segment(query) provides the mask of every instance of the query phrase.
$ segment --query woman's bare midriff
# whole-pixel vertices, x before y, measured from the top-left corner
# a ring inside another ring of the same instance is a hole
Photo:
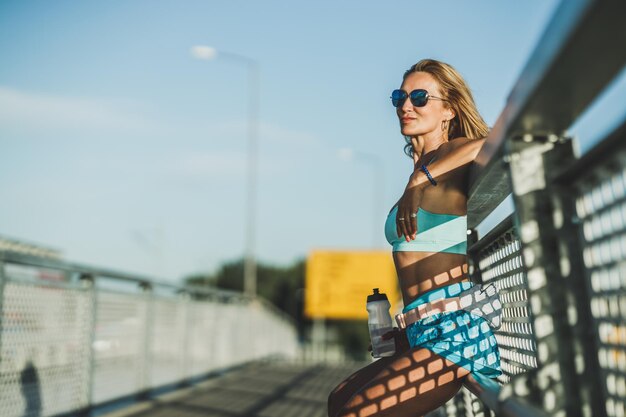
[[[394,252],[393,255],[400,286],[403,297],[404,305],[408,305],[411,302],[419,295],[429,291],[455,283],[469,280],[468,273],[467,259],[466,255],[462,254],[422,252]]]

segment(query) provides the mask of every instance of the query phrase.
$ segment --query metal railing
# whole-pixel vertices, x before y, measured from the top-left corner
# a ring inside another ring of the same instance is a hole
[[[626,45],[626,3],[622,1],[566,0],[558,8],[509,97],[507,104],[490,134],[473,167],[468,205],[468,225],[471,229],[469,255],[473,279],[478,282],[493,282],[499,287],[504,307],[502,327],[496,332],[504,374],[496,381],[470,379],[465,388],[436,415],[465,416],[626,416],[626,122],[600,141],[593,149],[581,158],[576,158],[571,138],[565,133],[626,66],[626,48],[604,48],[604,45]],[[476,227],[510,194],[514,198],[514,213],[484,236],[477,236]]]
[[[153,389],[185,384],[215,372],[247,362],[275,355],[295,357],[299,348],[294,323],[284,314],[262,299],[245,297],[241,293],[186,287],[160,283],[130,274],[8,252],[0,252],[0,417],[10,417],[88,414],[91,408],[124,398],[147,396]]]

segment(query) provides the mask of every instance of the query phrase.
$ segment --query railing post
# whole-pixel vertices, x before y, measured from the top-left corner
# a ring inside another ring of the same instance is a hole
[[[537,136],[526,134],[510,141],[506,159],[509,163],[516,214],[516,224],[521,241],[524,266],[528,280],[528,296],[532,312],[532,321],[536,336],[539,367],[536,372],[536,385],[542,394],[541,407],[554,416],[581,416],[581,405],[577,383],[575,351],[570,320],[576,304],[573,299],[572,284],[561,269],[561,236],[562,212],[550,180],[553,173],[573,159],[571,142],[555,135]]]
[[[192,324],[191,320],[193,313],[192,309],[194,308],[193,299],[189,293],[183,293],[184,307],[183,311],[184,321],[184,333],[183,358],[182,365],[183,369],[181,381],[181,385],[185,386],[190,384],[192,379],[190,369],[193,364],[192,359],[193,348],[191,342]]]
[[[89,316],[87,324],[86,322],[87,332],[85,336],[87,345],[88,357],[87,362],[85,365],[87,374],[86,379],[88,382],[85,388],[85,394],[87,401],[87,406],[84,415],[86,416],[90,415],[90,410],[93,406],[94,398],[95,362],[95,351],[94,346],[96,329],[95,328],[97,321],[97,294],[95,287],[94,277],[87,274],[81,274],[79,278],[89,296]]]
[[[4,315],[3,313],[4,303],[4,290],[6,278],[5,273],[5,264],[2,253],[0,251],[0,352],[2,352],[2,346],[3,342],[2,337],[4,330],[4,323],[3,319]],[[2,357],[0,357],[0,362],[2,361]]]
[[[179,385],[184,386],[187,384],[187,361],[188,355],[187,351],[189,344],[188,340],[189,336],[188,312],[189,298],[189,292],[180,289],[177,294],[177,304],[181,305],[181,312],[179,313],[182,317],[181,323],[182,327],[182,337],[180,341],[179,347],[181,355],[178,365],[179,365]]]
[[[150,384],[151,376],[150,371],[152,363],[151,345],[152,337],[154,333],[154,297],[152,284],[148,282],[142,282],[140,285],[144,298],[146,304],[144,310],[145,323],[142,344],[142,356],[139,379],[139,398],[145,398],[150,390]]]
[[[209,343],[209,347],[211,362],[211,367],[210,371],[213,372],[220,367],[217,361],[217,353],[219,349],[218,346],[219,342],[218,335],[221,334],[219,329],[220,323],[220,310],[219,312],[220,305],[216,298],[212,296],[206,301],[212,304],[211,309],[212,314],[211,319],[212,321],[210,339]]]

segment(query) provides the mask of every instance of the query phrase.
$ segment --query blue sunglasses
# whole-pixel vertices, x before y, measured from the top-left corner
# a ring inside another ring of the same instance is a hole
[[[413,106],[418,107],[422,107],[426,105],[429,99],[435,99],[444,101],[448,101],[442,98],[433,96],[429,94],[426,90],[422,89],[418,89],[414,90],[409,93],[403,90],[397,89],[392,92],[391,97],[392,105],[397,108],[402,106],[407,98],[409,98]]]

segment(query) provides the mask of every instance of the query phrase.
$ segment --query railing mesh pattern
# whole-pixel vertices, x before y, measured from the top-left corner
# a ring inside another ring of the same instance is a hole
[[[10,273],[22,269],[6,268],[7,263],[0,262],[0,417],[49,416],[77,411],[109,401],[141,394],[150,389],[183,382],[225,368],[272,355],[296,357],[298,346],[296,330],[292,323],[260,301],[243,299],[240,295],[222,293],[195,300],[187,293],[164,296],[139,283],[127,291],[100,288],[93,283],[96,277],[81,281],[49,282],[34,278],[37,274]],[[66,275],[80,276],[81,271]]]
[[[113,292],[98,291],[97,296],[97,303],[94,345],[93,402],[99,403],[123,396],[128,393],[139,391],[143,385],[146,358],[143,349],[147,328],[146,324],[148,301],[146,296]]]
[[[186,345],[185,340],[185,315],[187,304],[181,300],[171,300],[161,298],[153,300],[152,309],[153,330],[149,344],[151,348],[149,361],[153,364],[148,371],[151,388],[179,381],[187,376],[184,372],[184,362]]]
[[[494,332],[498,343],[503,374],[497,380],[502,384],[508,384],[516,375],[524,373],[537,367],[537,349],[531,322],[531,314],[527,291],[528,284],[526,275],[524,271],[520,241],[514,227],[510,227],[487,242],[483,242],[483,247],[472,256],[473,265],[484,284],[494,283],[498,289],[503,308],[501,327]],[[486,408],[482,402],[466,389],[463,389],[460,394],[464,399],[464,415],[468,417],[488,417],[494,414]]]
[[[4,283],[1,317],[3,321],[0,336],[0,416],[6,417],[39,416],[42,410],[51,415],[87,406],[88,402],[89,375],[87,365],[90,353],[89,348],[91,293],[83,288],[73,288],[72,286],[9,281]]]
[[[462,397],[464,403],[465,417],[489,417],[491,416],[490,412],[480,400],[476,397],[468,390],[466,388],[462,388],[459,395]]]
[[[609,417],[626,415],[626,163],[623,158],[610,166],[603,164],[597,168],[598,174],[581,186],[579,194],[576,199],[576,213],[580,223],[580,233],[583,243],[582,252],[590,294],[591,313],[594,320],[599,364],[603,375],[606,413]]]
[[[481,242],[481,249],[470,255],[475,271],[474,275],[480,276],[484,284],[493,283],[498,287],[503,308],[501,327],[494,332],[499,348],[503,373],[497,380],[502,384],[509,383],[515,375],[521,374],[537,367],[537,349],[531,321],[531,314],[527,291],[528,282],[523,267],[521,244],[514,227],[509,227],[496,236],[486,236],[487,242]],[[482,417],[492,416],[491,411],[467,389],[463,388],[456,397],[438,410],[438,414],[430,413],[429,417],[440,415],[453,416]]]
[[[501,327],[494,332],[499,346],[503,375],[499,377],[499,382],[504,384],[510,382],[512,377],[537,367],[537,350],[531,322],[531,314],[527,291],[527,280],[523,267],[521,244],[514,228],[510,228],[482,250],[478,254],[476,261],[483,283],[493,283],[498,287],[503,308],[502,323]]]

